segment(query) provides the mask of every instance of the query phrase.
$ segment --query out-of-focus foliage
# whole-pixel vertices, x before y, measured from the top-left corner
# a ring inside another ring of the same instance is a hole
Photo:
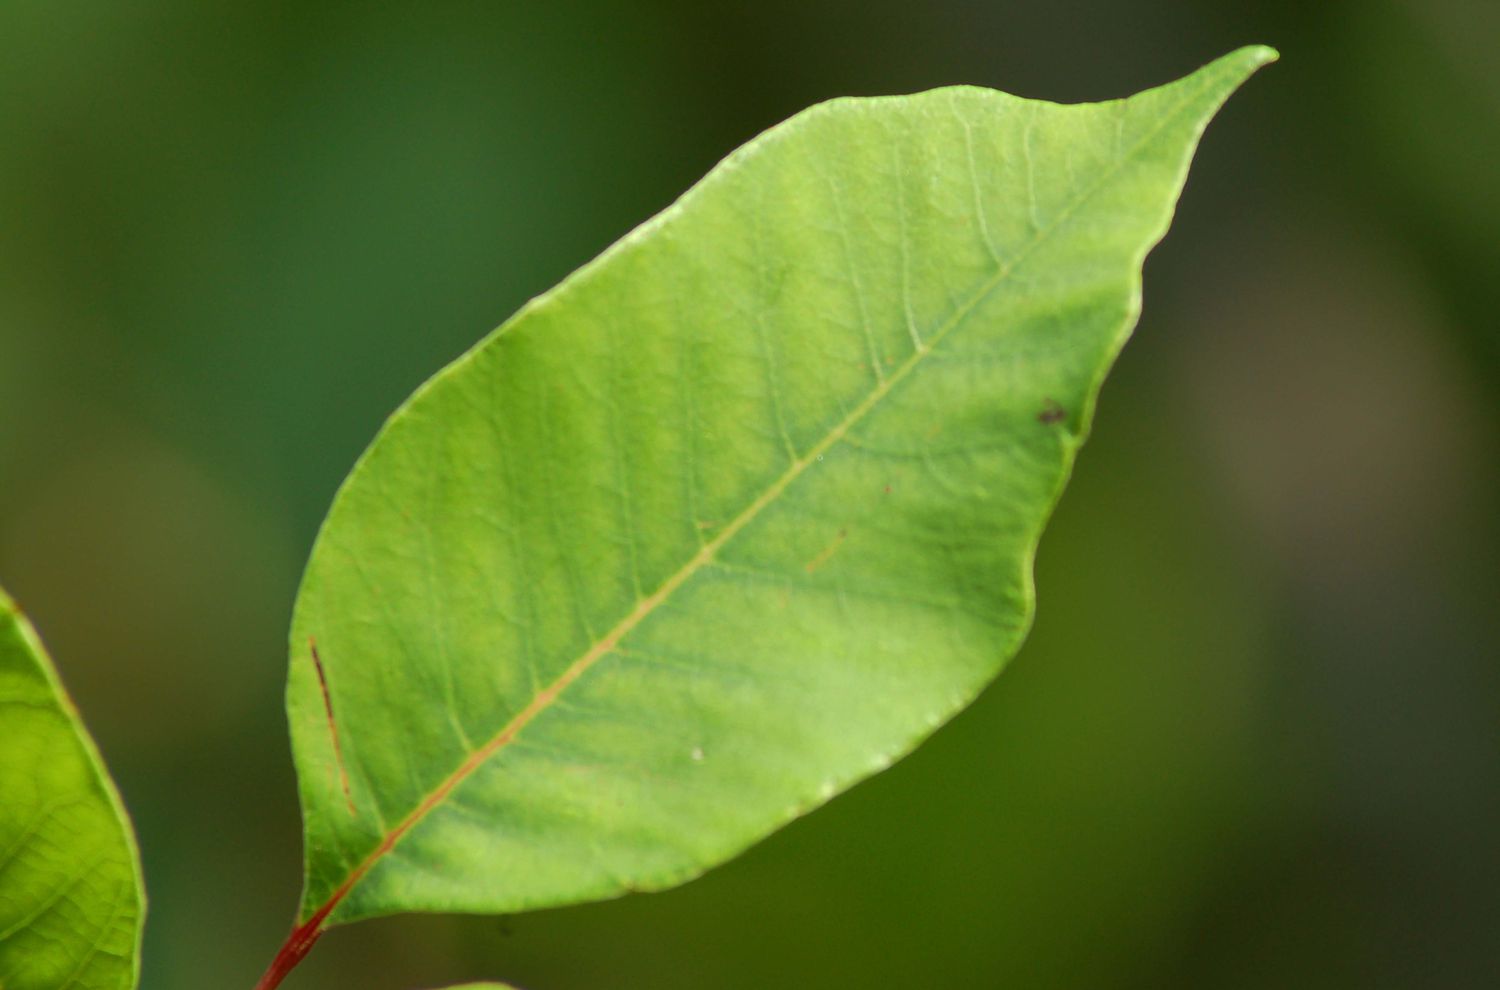
[[[384,417],[413,387],[520,305],[649,215],[745,138],[830,95],[908,92],[959,81],[1069,101],[1116,97],[1171,79],[1248,39],[1276,43],[1284,60],[1224,114],[1187,187],[1177,229],[1148,264],[1146,316],[1102,397],[1100,420],[1038,559],[1039,618],[1029,644],[998,684],[912,758],[713,874],[674,892],[509,920],[401,919],[332,932],[296,976],[300,986],[412,987],[506,972],[527,988],[725,986],[890,984],[1060,987],[1482,985],[1500,964],[1500,749],[1497,512],[1496,195],[1485,164],[1500,159],[1492,15],[1466,0],[1176,3],[771,0],[757,5],[571,0],[549,4],[190,3],[17,0],[0,11],[0,576],[41,623],[139,821],[153,903],[143,986],[250,986],[291,922],[300,833],[279,697],[296,571],[337,483]]]

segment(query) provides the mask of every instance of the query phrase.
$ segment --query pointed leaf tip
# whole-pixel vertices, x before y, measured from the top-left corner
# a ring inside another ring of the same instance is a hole
[[[1241,85],[1252,75],[1261,68],[1279,60],[1281,54],[1275,49],[1267,45],[1256,44],[1244,46],[1231,52],[1210,63],[1193,76],[1214,72],[1223,74],[1226,86],[1226,95]]]
[[[1257,68],[1279,60],[1280,54],[1278,50],[1273,47],[1262,44],[1254,44],[1244,46],[1225,57],[1231,58],[1240,57],[1245,63],[1253,68]]]

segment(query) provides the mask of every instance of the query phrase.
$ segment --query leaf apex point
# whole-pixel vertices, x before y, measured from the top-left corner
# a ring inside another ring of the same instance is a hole
[[[1243,61],[1251,72],[1279,60],[1281,56],[1279,50],[1271,46],[1263,44],[1251,44],[1238,49],[1227,57]]]

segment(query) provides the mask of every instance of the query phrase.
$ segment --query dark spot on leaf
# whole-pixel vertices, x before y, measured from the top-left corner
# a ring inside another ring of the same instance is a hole
[[[1056,400],[1047,399],[1043,408],[1037,417],[1038,422],[1046,425],[1050,425],[1062,422],[1067,419],[1067,412]]]

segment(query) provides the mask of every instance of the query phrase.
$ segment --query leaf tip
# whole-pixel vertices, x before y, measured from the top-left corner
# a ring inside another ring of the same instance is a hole
[[[1238,51],[1245,60],[1257,68],[1279,60],[1280,54],[1278,50],[1273,47],[1262,44],[1256,44],[1243,47]]]
[[[1279,59],[1279,52],[1268,45],[1248,45],[1225,54],[1192,74],[1167,86],[1186,85],[1199,85],[1198,93],[1204,113],[1199,125],[1205,125],[1221,105],[1257,71],[1266,65]]]
[[[1243,81],[1259,69],[1280,59],[1279,50],[1267,45],[1255,44],[1242,47],[1220,58],[1215,64],[1238,71],[1239,81]]]

